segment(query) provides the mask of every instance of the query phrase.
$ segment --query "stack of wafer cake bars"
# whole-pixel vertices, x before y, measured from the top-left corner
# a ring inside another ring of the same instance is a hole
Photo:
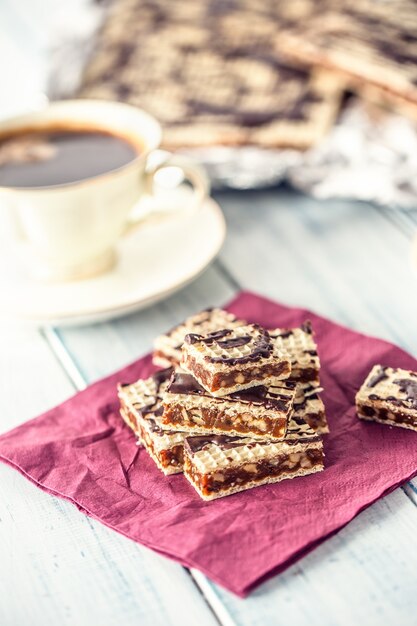
[[[155,343],[154,362],[163,368],[151,377],[131,384],[120,384],[118,388],[122,416],[162,472],[167,475],[182,472],[204,500],[209,500],[261,485],[316,472],[323,469],[323,447],[321,435],[328,431],[319,378],[320,363],[311,325],[308,321],[298,328],[267,330],[255,324],[249,324],[220,309],[209,309],[189,318],[166,334],[158,337]]]

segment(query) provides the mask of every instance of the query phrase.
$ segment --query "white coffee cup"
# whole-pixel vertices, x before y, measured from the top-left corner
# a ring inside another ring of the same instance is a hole
[[[179,209],[193,211],[198,210],[209,191],[208,181],[203,171],[194,164],[176,155],[165,153],[152,166],[152,159],[161,143],[161,128],[157,121],[148,114],[132,106],[120,103],[95,100],[73,100],[53,103],[43,109],[0,122],[0,138],[21,129],[46,129],[61,125],[79,130],[83,128],[110,132],[135,144],[140,144],[143,148],[133,160],[115,170],[80,181],[45,187],[20,188],[14,187],[0,187],[0,228],[4,229],[8,223],[8,241],[13,237],[15,247],[25,257],[27,266],[35,277],[48,280],[75,280],[93,276],[111,269],[116,259],[116,245],[121,236],[143,223],[159,209],[157,203],[152,201],[153,178],[161,169],[174,166],[180,169],[193,187],[193,193],[184,204],[164,213],[171,216]],[[146,216],[134,217],[131,209],[140,202],[146,204]]]

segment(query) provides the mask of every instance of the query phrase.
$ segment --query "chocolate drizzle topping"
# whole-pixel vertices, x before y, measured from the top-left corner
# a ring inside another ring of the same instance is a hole
[[[310,320],[306,320],[300,327],[304,332],[308,334],[312,334],[312,323]]]
[[[214,444],[224,450],[245,446],[251,448],[257,445],[267,444],[269,441],[250,441],[245,442],[243,438],[235,436],[221,435],[203,435],[199,436],[193,436],[185,438],[185,446],[190,454],[194,454]],[[284,443],[288,445],[296,445],[300,443],[309,443],[320,439],[320,436],[313,432],[302,418],[294,417],[291,420],[287,436],[284,440],[275,443]],[[233,461],[232,457],[227,460]]]
[[[290,380],[286,379],[288,380],[284,380],[283,379],[282,384],[286,386],[285,387],[289,389],[293,389],[296,387],[297,383],[296,381]]]
[[[158,406],[160,403],[160,398],[156,397],[154,402],[150,404],[143,406],[135,405],[135,408],[142,417],[147,420],[153,432],[157,431],[158,433],[161,429],[156,422],[154,418],[156,417],[160,417],[163,415],[164,409],[162,405]]]
[[[367,384],[367,388],[372,388],[376,386],[377,384],[383,380],[388,378],[387,374],[385,372],[386,368],[385,367],[381,367],[377,374],[371,378]]]
[[[302,410],[306,407],[308,402],[312,400],[316,400],[319,398],[318,394],[312,394],[308,396],[304,396],[302,400],[298,402],[295,399],[294,404],[294,409],[298,410]]]
[[[284,330],[283,330],[276,335],[278,338],[278,336],[284,339],[289,337],[294,334],[292,329],[286,329]]]
[[[135,407],[141,415],[144,418],[151,413],[154,414],[154,409],[156,405],[157,401],[156,399],[156,401],[150,404],[142,406],[135,405]]]
[[[281,394],[275,393],[269,388],[263,385],[257,386],[249,389],[231,393],[229,397],[239,401],[242,401],[254,404],[261,404],[266,410],[271,409],[277,409],[284,412],[288,409],[288,398]]]
[[[406,399],[410,402],[413,409],[417,409],[417,381],[406,379],[398,379],[393,381],[393,384],[398,385],[400,389],[400,392],[405,393],[407,397]]]
[[[239,337],[228,339],[229,340],[219,341],[217,342],[220,347],[226,349],[238,347],[245,345],[251,341],[251,337],[249,336],[241,336],[243,337]]]
[[[235,332],[230,329],[225,329],[210,333],[205,336],[199,335],[194,333],[186,335],[185,342],[189,344],[202,343],[208,345],[216,343],[220,348],[226,351],[241,346],[246,345],[252,342],[251,352],[246,355],[238,357],[230,357],[226,355],[222,355],[217,357],[203,357],[208,361],[212,363],[221,363],[227,365],[234,365],[247,363],[253,361],[257,361],[263,358],[268,358],[273,351],[273,347],[269,333],[264,329],[258,325],[253,324],[252,328],[260,334],[252,337],[248,335],[222,340]]]
[[[174,372],[171,377],[171,379],[167,389],[169,393],[177,394],[198,395],[208,395],[202,386],[200,386],[193,376],[187,373],[181,372]]]
[[[193,454],[213,444],[225,449],[231,449],[242,445],[242,438],[234,436],[220,435],[204,435],[200,436],[186,437],[185,443],[189,451]]]
[[[159,417],[163,415],[163,406],[159,406],[161,399],[159,394],[161,385],[171,377],[173,371],[172,367],[155,372],[152,377],[155,384],[155,390],[152,402],[146,405],[142,406],[135,404],[136,410],[140,413],[142,417],[151,421],[151,418],[147,417],[151,414],[156,417]],[[157,426],[155,423],[155,428],[152,430],[157,430]]]
[[[149,417],[148,419],[147,417],[147,422],[152,433],[153,432],[160,433],[164,433],[163,429],[161,428],[153,418]]]
[[[152,378],[156,386],[156,394],[158,393],[161,385],[171,377],[173,371],[173,367],[171,367],[161,370],[158,371],[153,374]]]
[[[289,337],[294,334],[294,330],[298,330],[297,329],[285,328],[281,329],[277,329],[276,334],[274,333],[273,337],[281,337],[279,338],[285,339]],[[307,320],[301,324],[299,328],[306,333],[311,335],[313,333],[312,328],[312,324],[310,320]]]
[[[189,344],[194,344],[198,342],[208,345],[218,342],[217,340],[227,336],[233,331],[230,329],[221,329],[223,330],[214,331],[209,333],[205,336],[195,333],[190,333],[185,336],[185,342]]]

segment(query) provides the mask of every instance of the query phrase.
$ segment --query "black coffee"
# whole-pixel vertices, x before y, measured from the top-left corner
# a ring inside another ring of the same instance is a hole
[[[122,137],[101,131],[93,130],[52,129],[47,131],[33,130],[23,131],[0,139],[0,186],[21,187],[43,187],[74,182],[90,178],[116,169],[130,162],[140,153],[140,149]]]

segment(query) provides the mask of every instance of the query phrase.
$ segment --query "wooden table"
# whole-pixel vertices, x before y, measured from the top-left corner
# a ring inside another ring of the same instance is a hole
[[[40,626],[73,625],[209,626],[213,624],[255,626],[394,625],[417,624],[417,481],[403,486],[359,515],[350,525],[295,565],[262,586],[246,600],[238,599],[195,571],[189,571],[119,535],[79,512],[72,504],[43,493],[14,470],[0,464],[0,626]],[[416,215],[397,213],[347,201],[320,202],[287,190],[216,194],[228,219],[228,237],[220,256],[202,276],[190,286],[156,306],[122,319],[81,328],[32,330],[9,327],[0,329],[0,429],[5,432],[150,350],[153,337],[202,307],[227,302],[239,289],[250,289],[292,305],[304,306],[361,331],[389,339],[417,355],[417,274],[410,261],[410,242],[416,228]]]

